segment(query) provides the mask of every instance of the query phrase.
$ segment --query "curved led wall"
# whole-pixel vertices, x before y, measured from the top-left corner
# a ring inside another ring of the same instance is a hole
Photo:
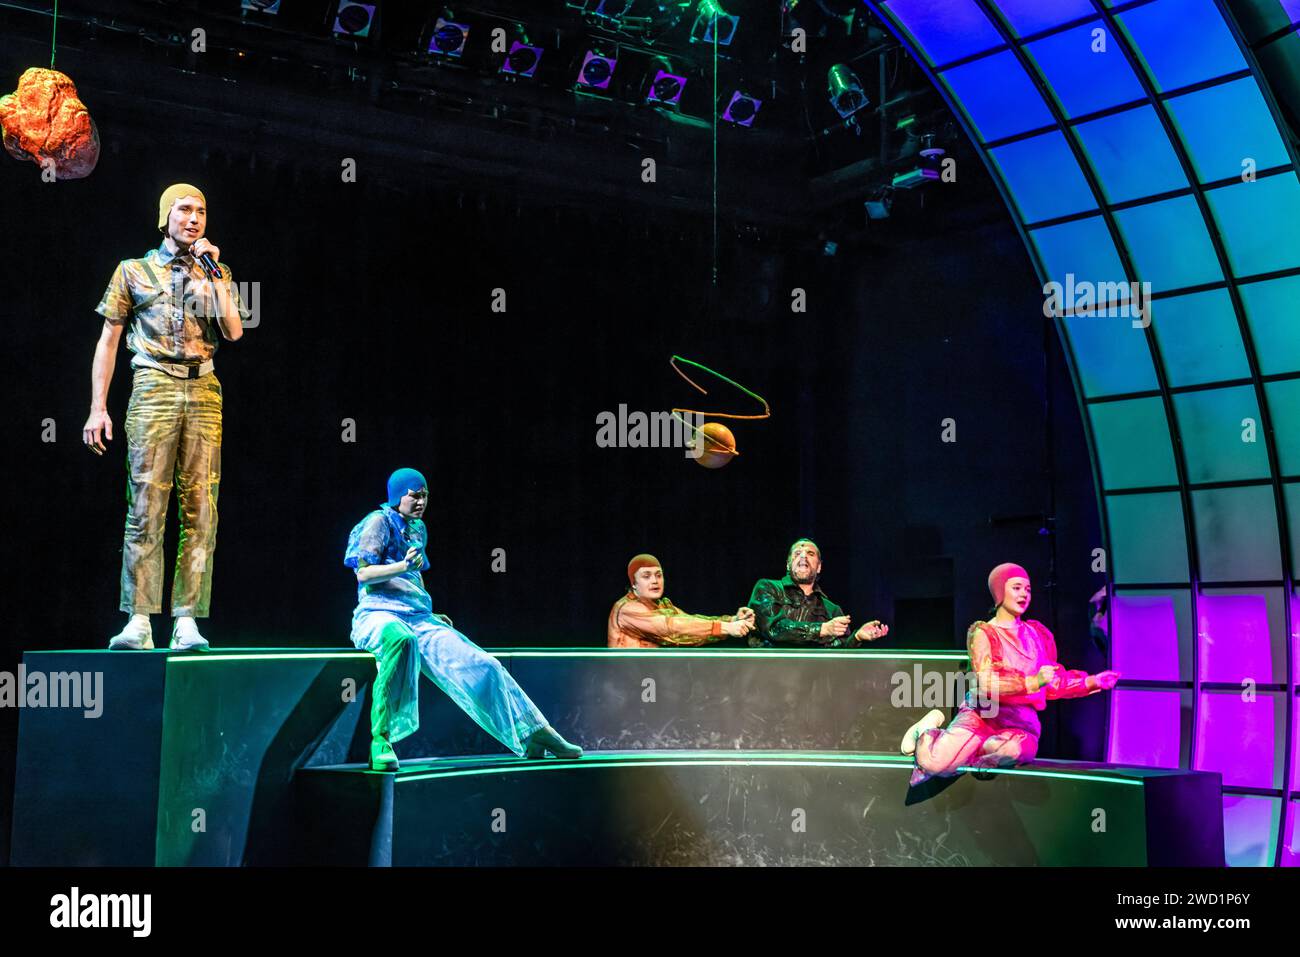
[[[1261,60],[1294,57],[1300,0],[1243,0],[1244,13],[1219,0],[864,0],[901,39],[945,96],[998,182],[1056,312],[1091,447],[1111,587],[1111,660],[1126,678],[1111,697],[1108,757],[1111,761],[1221,771],[1227,857],[1232,864],[1300,864],[1297,685],[1300,668],[1300,607],[1294,586],[1300,543],[1300,184],[1296,154]]]

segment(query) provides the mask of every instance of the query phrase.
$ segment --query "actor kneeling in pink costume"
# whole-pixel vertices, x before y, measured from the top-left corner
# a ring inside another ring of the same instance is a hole
[[[1083,697],[1114,687],[1121,674],[1107,670],[1094,675],[1064,668],[1057,662],[1054,636],[1041,622],[1023,619],[1032,597],[1028,572],[1019,565],[1004,562],[992,571],[987,582],[997,608],[989,622],[974,622],[968,631],[967,642],[972,669],[977,675],[978,695],[970,691],[952,722],[943,731],[944,713],[934,709],[906,732],[899,747],[904,754],[914,754],[916,765],[910,784],[916,785],[934,776],[954,776],[963,767],[1008,767],[1034,759],[1041,730],[1038,715],[1048,700]]]

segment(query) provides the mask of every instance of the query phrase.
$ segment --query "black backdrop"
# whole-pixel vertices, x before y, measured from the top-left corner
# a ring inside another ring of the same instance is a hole
[[[877,616],[896,625],[886,645],[960,647],[966,625],[989,607],[983,578],[996,561],[1019,560],[1036,575],[1038,616],[1056,629],[1066,663],[1095,670],[1104,660],[1087,635],[1086,598],[1101,582],[1088,566],[1098,539],[1095,499],[1075,401],[1054,335],[1045,336],[1035,280],[1020,241],[975,165],[905,224],[881,223],[873,241],[823,256],[816,243],[780,235],[755,244],[723,224],[717,289],[711,287],[711,222],[706,210],[672,215],[626,203],[563,204],[504,183],[471,188],[434,184],[361,157],[357,183],[341,183],[337,157],[303,156],[298,164],[258,165],[234,138],[207,160],[183,135],[140,131],[109,138],[98,170],[86,181],[41,184],[37,168],[0,157],[0,206],[4,211],[4,386],[6,597],[0,669],[13,671],[24,648],[102,647],[124,620],[117,610],[125,479],[123,422],[129,390],[128,352],[121,350],[108,404],[118,434],[105,457],[94,457],[80,444],[99,318],[92,312],[117,261],[156,246],[156,196],[167,183],[190,180],[207,191],[210,235],[239,281],[261,283],[260,325],[216,355],[225,394],[224,465],[212,616],[202,627],[215,646],[345,646],[356,586],[340,561],[349,528],[380,501],[387,473],[405,464],[431,479],[429,592],[462,630],[485,645],[603,645],[606,611],[624,588],[626,561],[645,550],[664,561],[669,595],[688,611],[727,613],[744,602],[756,578],[781,574],[787,544],[802,534],[818,539],[827,561],[823,585],[859,622]],[[734,424],[742,457],[721,471],[706,471],[674,450],[597,448],[597,414],[608,409],[750,408],[723,386],[703,400],[668,367],[673,352],[706,363],[768,398],[770,421]],[[1102,701],[1070,703],[1068,724],[1050,715],[1042,754],[1100,758]],[[0,793],[10,793],[16,713],[0,714]],[[940,442],[941,419],[957,419],[957,443]],[[807,314],[790,312],[792,288],[807,290]],[[507,572],[490,571],[492,549],[506,549]],[[1054,509],[1056,536],[1030,517]],[[505,314],[490,311],[494,288],[507,293]],[[155,641],[169,636],[170,619],[154,617]],[[356,442],[342,442],[343,419],[355,420]],[[45,420],[54,420],[58,440],[41,441]],[[166,551],[175,556],[174,504]],[[1057,588],[1046,588],[1054,550]]]

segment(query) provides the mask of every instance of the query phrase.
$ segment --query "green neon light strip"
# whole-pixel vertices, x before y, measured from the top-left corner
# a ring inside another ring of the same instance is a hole
[[[369,652],[352,651],[350,652],[288,653],[219,654],[203,653],[184,654],[169,658],[167,664],[197,663],[219,661],[249,660],[331,659],[348,658],[359,659],[374,658]]]
[[[872,757],[823,755],[816,758],[738,756],[733,758],[719,758],[714,756],[658,758],[630,758],[620,755],[603,758],[593,756],[574,761],[508,761],[500,766],[429,772],[395,777],[395,783],[407,783],[437,779],[533,772],[632,767],[750,766],[798,767],[846,767],[902,770],[910,772],[913,766],[911,757],[885,755]],[[1144,781],[1110,776],[1027,769],[999,769],[963,767],[963,772],[978,772],[1079,781],[1088,781],[1142,787]],[[365,770],[367,774],[389,773]]]

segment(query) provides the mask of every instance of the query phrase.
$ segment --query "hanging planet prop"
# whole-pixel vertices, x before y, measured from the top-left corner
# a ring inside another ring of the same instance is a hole
[[[730,463],[738,454],[733,433],[723,424],[716,422],[707,422],[699,429],[704,443],[704,452],[695,460],[702,466],[712,469],[720,468]]]
[[[0,98],[0,126],[3,132],[3,145],[9,154],[20,161],[31,160],[43,169],[52,165],[56,179],[79,179],[88,176],[94,169],[99,158],[100,142],[97,129],[73,82],[67,75],[51,69],[31,68],[22,73],[16,92]]]

